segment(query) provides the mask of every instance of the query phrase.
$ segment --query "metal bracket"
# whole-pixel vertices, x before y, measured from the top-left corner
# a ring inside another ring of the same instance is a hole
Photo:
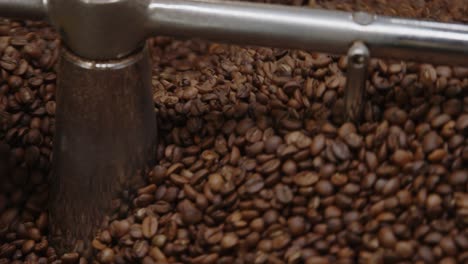
[[[362,42],[356,41],[349,49],[347,54],[348,58],[347,71],[347,77],[346,88],[344,97],[345,105],[345,112],[346,120],[354,122],[359,122],[361,116],[364,104],[364,97],[367,77],[367,73],[370,57],[370,52],[366,45]]]

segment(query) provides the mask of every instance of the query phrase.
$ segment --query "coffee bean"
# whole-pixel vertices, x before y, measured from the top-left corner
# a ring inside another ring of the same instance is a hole
[[[286,204],[291,202],[293,198],[293,193],[289,187],[285,185],[281,184],[279,184],[275,186],[275,196],[278,201]]]
[[[224,181],[223,177],[219,174],[211,174],[209,177],[208,183],[212,191],[219,192],[223,189],[224,185]]]
[[[460,186],[466,184],[466,183],[468,180],[468,171],[464,170],[459,170],[451,173],[448,179],[450,183],[451,184],[455,186]]]
[[[287,175],[293,175],[297,173],[297,165],[294,161],[290,160],[287,160],[287,161],[283,163],[282,168],[282,172],[286,174]]]
[[[316,155],[317,155],[322,151],[325,146],[325,137],[323,134],[319,134],[313,138],[310,148],[311,154],[315,156]]]
[[[312,142],[312,140],[301,132],[297,131],[289,133],[285,136],[285,141],[287,144],[291,144],[294,145],[300,149],[306,148],[310,146]]]
[[[406,121],[408,117],[407,113],[403,110],[397,107],[391,107],[384,112],[384,117],[386,121],[387,119],[390,123],[399,125],[403,125]]]
[[[100,253],[100,259],[99,257],[100,262],[105,263],[110,263],[114,262],[115,255],[113,250],[109,248],[104,248]]]
[[[321,180],[317,182],[315,186],[315,191],[316,189],[317,193],[323,196],[327,196],[332,195],[334,191],[334,187],[333,186],[329,181]]]
[[[288,219],[288,226],[290,231],[293,236],[298,236],[302,235],[306,228],[306,223],[304,218],[299,216],[295,216]]]
[[[363,142],[363,138],[355,133],[351,133],[344,136],[344,140],[348,146],[352,147],[350,148],[358,149],[362,146]]]
[[[424,136],[423,143],[423,148],[424,152],[428,153],[438,148],[443,142],[442,138],[434,131],[431,131]]]
[[[466,134],[468,126],[468,114],[464,114],[460,116],[459,116],[456,122],[456,128],[458,131],[463,133]]]
[[[400,180],[397,178],[392,178],[385,184],[382,190],[382,194],[386,196],[394,194],[400,187]]]
[[[177,209],[181,215],[183,221],[187,224],[195,224],[201,221],[203,216],[201,211],[190,201],[186,199],[182,201],[177,205]]]
[[[273,137],[269,137],[265,142],[265,152],[268,153],[272,153],[276,152],[278,148],[282,143],[282,138],[278,136],[271,136]]]
[[[411,242],[405,241],[400,241],[396,243],[395,248],[396,253],[403,258],[409,258],[413,256],[414,252],[413,246],[412,246]]]
[[[316,173],[308,171],[303,171],[293,176],[293,182],[299,186],[305,187],[310,186],[314,184],[319,180],[319,176]]]
[[[226,233],[223,237],[221,241],[221,247],[224,249],[229,249],[236,246],[237,245],[239,241],[237,236],[233,233]]]
[[[388,248],[392,248],[396,245],[397,241],[397,240],[391,228],[388,227],[384,227],[380,229],[378,233],[378,238],[379,242],[383,247]]]
[[[65,263],[75,263],[77,262],[79,258],[79,254],[77,253],[68,253],[64,254],[61,258],[62,262]]]
[[[457,247],[454,240],[450,237],[443,237],[440,242],[440,246],[444,252],[448,255],[452,255],[450,256],[456,255],[457,251]]]
[[[142,258],[147,254],[149,250],[149,246],[147,241],[145,240],[138,240],[133,246],[133,253],[136,258]]]
[[[392,156],[392,161],[396,164],[402,167],[403,167],[408,163],[412,161],[413,161],[413,155],[411,152],[399,149],[397,150],[396,150]]]
[[[290,243],[291,239],[289,235],[285,234],[281,234],[276,236],[272,239],[272,248],[275,250],[280,250],[287,246]]]
[[[152,172],[153,172],[153,174],[152,181],[156,183],[160,183],[161,182],[168,176],[166,173],[167,171],[165,167],[161,166],[157,165],[159,166],[155,166]]]
[[[438,211],[441,205],[442,201],[441,197],[437,194],[430,194],[427,198],[426,202],[426,206],[429,211]]]
[[[334,156],[341,160],[347,160],[351,158],[351,153],[347,145],[345,144],[341,141],[334,141],[331,146]]]
[[[156,217],[151,216],[147,216],[143,221],[142,225],[142,229],[143,235],[147,238],[152,238],[156,233],[158,229],[158,221]]]
[[[278,159],[273,159],[263,164],[259,169],[263,174],[270,174],[277,170],[281,165],[281,161]]]

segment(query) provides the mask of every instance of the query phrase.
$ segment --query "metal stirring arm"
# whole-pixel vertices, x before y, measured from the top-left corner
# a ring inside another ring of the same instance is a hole
[[[242,2],[199,0],[20,0],[0,0],[0,16],[41,18],[48,17],[60,31],[66,45],[76,54],[86,58],[103,60],[118,58],[133,53],[146,37],[158,35],[205,39],[239,44],[310,50],[335,54],[347,54],[349,48],[355,41],[361,41],[367,45],[373,57],[420,61],[431,63],[457,65],[467,65],[468,49],[468,25],[445,23],[378,16],[360,12],[354,13]]]
[[[361,12],[353,13],[334,11],[237,2],[232,2],[176,0],[152,0],[149,6],[149,33],[153,34],[206,39],[241,44],[245,44],[309,50],[320,52],[336,54],[347,54],[349,48],[355,41],[360,41],[366,44],[374,57],[421,61],[432,63],[456,65],[467,65],[468,47],[468,26],[457,24],[443,23],[378,16]]]

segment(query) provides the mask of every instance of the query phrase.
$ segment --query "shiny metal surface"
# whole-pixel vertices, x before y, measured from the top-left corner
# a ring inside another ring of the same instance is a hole
[[[468,65],[468,26],[464,25],[374,16],[366,13],[352,13],[275,5],[209,0],[18,0],[0,0],[0,15],[15,15],[43,17],[47,8],[50,19],[59,30],[66,46],[79,56],[90,59],[105,60],[125,57],[143,45],[144,38],[156,35],[163,35],[190,38],[199,38],[230,43],[300,49],[337,54],[346,54],[350,46],[356,41],[362,41],[368,46],[374,57],[421,61],[438,64]]]
[[[364,105],[364,99],[366,87],[367,75],[367,70],[370,59],[370,54],[369,50],[363,42],[355,42],[350,48],[347,55],[347,80],[344,98],[345,106],[345,119],[354,122],[359,122]]]
[[[121,191],[136,188],[144,181],[142,176],[138,171],[144,169],[148,162],[154,161],[157,132],[155,112],[151,94],[151,67],[147,49],[118,61],[97,62],[82,59],[64,50],[58,66],[58,78],[56,128],[54,139],[53,166],[50,182],[50,202],[49,206],[50,222],[50,240],[59,253],[70,252],[81,241],[83,249],[90,249],[88,244],[104,219],[110,212],[113,199],[121,197]]]
[[[146,36],[143,28],[146,22],[145,13],[150,0],[49,0],[49,15],[52,22],[61,33],[64,44],[72,51],[76,54],[84,58],[95,60],[105,60],[122,58],[132,53],[143,46]]]
[[[47,0],[0,0],[0,15],[4,17],[14,18],[37,19],[43,19],[47,17]]]
[[[350,45],[356,41],[362,41],[368,46],[374,57],[421,61],[440,64],[461,65],[468,65],[468,26],[464,25],[373,16],[365,13],[350,13],[342,12],[240,2],[189,0],[152,0],[149,6],[149,14],[148,31],[153,35],[164,35],[189,38],[200,38],[230,43],[254,45],[310,50],[336,54],[346,54]]]

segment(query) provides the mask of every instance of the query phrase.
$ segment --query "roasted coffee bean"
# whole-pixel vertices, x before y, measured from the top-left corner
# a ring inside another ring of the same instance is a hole
[[[201,211],[190,201],[186,199],[182,201],[177,205],[177,209],[181,215],[183,221],[187,224],[195,224],[201,221],[203,216]]]
[[[229,249],[236,246],[238,243],[238,237],[233,233],[226,233],[221,240],[221,247],[224,249]]]
[[[384,227],[380,229],[378,233],[378,238],[379,242],[383,247],[388,248],[393,248],[397,242],[397,240],[391,228],[387,227]]]
[[[143,235],[147,238],[152,238],[156,233],[158,229],[158,219],[155,217],[151,216],[147,216],[143,221],[142,226],[142,231]]]

